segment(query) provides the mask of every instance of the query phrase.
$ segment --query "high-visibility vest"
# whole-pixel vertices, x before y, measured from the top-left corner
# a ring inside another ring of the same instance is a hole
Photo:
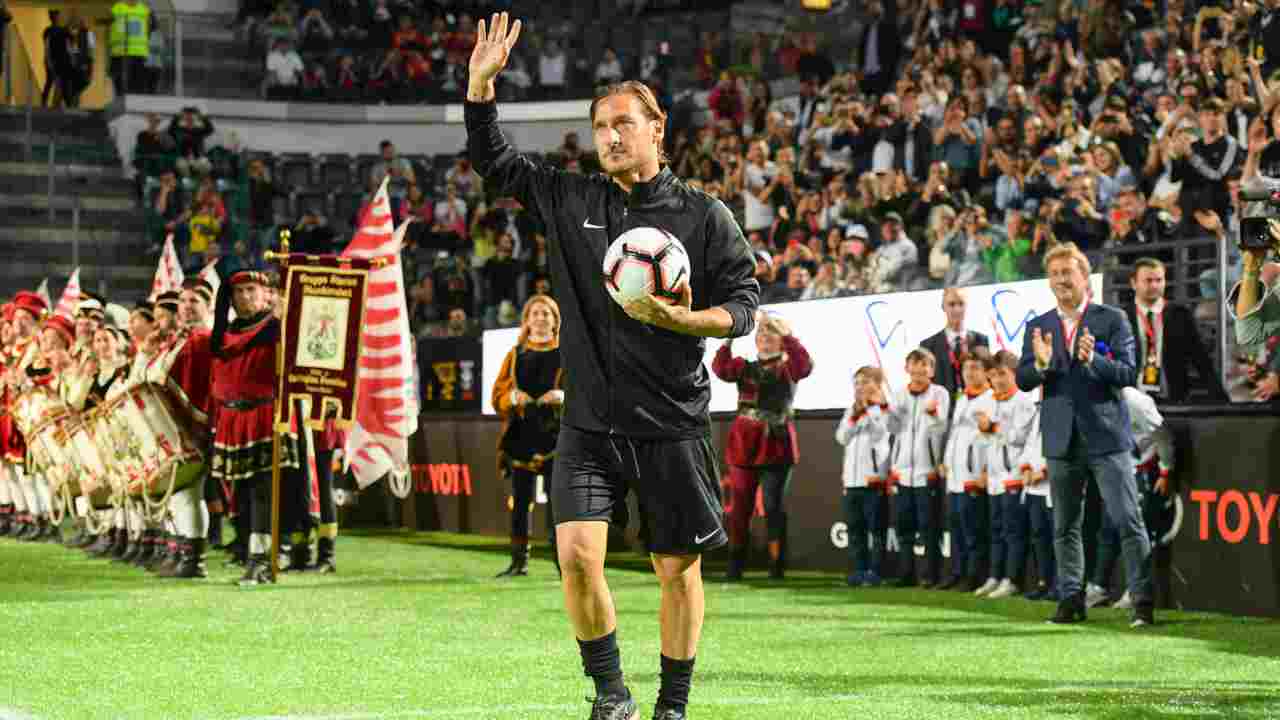
[[[149,37],[150,9],[145,3],[139,2],[133,5],[126,5],[127,12],[125,54],[131,57],[147,58],[150,50]]]
[[[115,57],[121,57],[126,54],[127,40],[127,25],[130,13],[130,6],[123,2],[118,2],[112,6],[112,21],[109,38],[110,56]]]

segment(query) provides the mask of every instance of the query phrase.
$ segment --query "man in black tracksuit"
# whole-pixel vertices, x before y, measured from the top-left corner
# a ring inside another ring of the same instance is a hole
[[[610,521],[625,522],[626,494],[633,490],[639,499],[642,532],[661,586],[661,685],[654,719],[683,720],[703,613],[700,554],[726,544],[715,454],[710,442],[708,373],[703,364],[706,337],[738,337],[752,332],[759,291],[752,252],[725,205],[688,187],[660,163],[665,117],[651,91],[641,83],[625,83],[604,91],[591,106],[595,146],[606,175],[578,176],[537,165],[512,150],[497,126],[493,84],[519,34],[519,21],[509,28],[505,12],[480,25],[473,53],[465,112],[470,158],[489,186],[514,197],[540,216],[548,229],[551,272],[562,314],[561,351],[567,380],[565,406],[552,487],[565,601],[579,641],[585,671],[597,684],[591,720],[634,720],[639,710],[622,680],[614,607],[602,572]],[[690,279],[681,302],[670,306],[651,296],[619,308],[604,289],[602,264],[611,241],[628,229],[647,226],[661,228],[681,239],[690,258]]]

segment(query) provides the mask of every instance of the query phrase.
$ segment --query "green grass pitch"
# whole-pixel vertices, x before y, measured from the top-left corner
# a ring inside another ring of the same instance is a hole
[[[277,586],[242,590],[229,583],[237,574],[214,552],[208,581],[163,580],[59,547],[0,540],[0,719],[247,719],[343,720],[462,718],[489,720],[587,718],[590,690],[565,616],[554,570],[542,551],[527,579],[499,581],[491,577],[507,563],[500,540],[438,534],[348,534],[339,539],[338,576],[285,576]],[[1083,627],[1045,625],[1053,606],[1021,600],[985,601],[956,593],[889,589],[849,590],[838,576],[796,572],[782,582],[708,583],[707,618],[688,714],[694,720],[784,720],[1028,718],[1280,718],[1280,623],[1197,613],[1160,613],[1158,627],[1132,632],[1122,611],[1097,610]],[[618,607],[624,672],[647,720],[656,694],[658,661],[657,586],[642,557],[612,554],[608,574]]]

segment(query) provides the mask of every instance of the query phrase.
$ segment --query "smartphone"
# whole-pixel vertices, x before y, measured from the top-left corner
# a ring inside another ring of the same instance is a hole
[[[665,56],[670,54],[670,43],[667,41],[662,41],[659,45],[659,50],[660,54]]]

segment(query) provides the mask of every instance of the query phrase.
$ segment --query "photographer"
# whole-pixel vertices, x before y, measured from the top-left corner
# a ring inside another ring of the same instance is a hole
[[[1269,251],[1280,239],[1280,221],[1276,220],[1277,213],[1269,203],[1252,203],[1245,208],[1241,225],[1240,241],[1244,252],[1242,278],[1228,297],[1228,307],[1234,322],[1238,351],[1252,362],[1265,360],[1270,338],[1280,335],[1280,301],[1276,294],[1276,281],[1280,276],[1280,264],[1265,262]],[[1249,133],[1249,146],[1244,168],[1242,189],[1251,192],[1280,190],[1280,179],[1262,177],[1258,171],[1261,153],[1266,143],[1266,131],[1260,122],[1255,122]],[[1280,392],[1275,370],[1271,369],[1265,376],[1256,375],[1255,400],[1270,400]]]

